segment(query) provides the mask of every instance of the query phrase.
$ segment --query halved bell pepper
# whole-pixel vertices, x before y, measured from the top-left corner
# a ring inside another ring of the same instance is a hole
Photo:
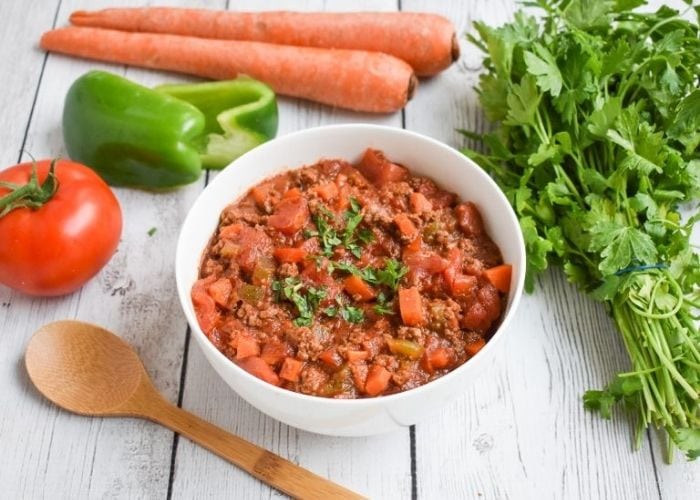
[[[93,70],[78,78],[70,88],[66,97],[63,118],[64,139],[70,158],[90,166],[111,185],[158,189],[174,187],[192,182],[199,178],[203,168],[221,169],[243,153],[275,136],[278,122],[276,100],[273,91],[263,83],[244,77],[228,81],[165,85],[151,89],[110,73]]]

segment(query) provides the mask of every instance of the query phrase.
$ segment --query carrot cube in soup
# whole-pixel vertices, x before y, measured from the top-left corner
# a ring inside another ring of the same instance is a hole
[[[419,326],[423,324],[425,320],[422,305],[422,299],[420,293],[416,287],[409,288],[400,288],[398,293],[399,297],[399,307],[403,323],[408,326]]]
[[[391,373],[384,367],[380,365],[374,364],[369,368],[365,385],[365,393],[371,396],[375,396],[380,394],[386,390],[389,384],[391,377]]]
[[[339,368],[343,364],[343,360],[334,347],[325,351],[319,355],[318,359],[331,368]]]
[[[352,274],[344,280],[343,284],[344,288],[355,300],[362,301],[367,301],[372,299],[376,296],[374,290],[361,278]]]
[[[299,380],[300,374],[304,364],[304,362],[291,357],[287,357],[284,361],[281,368],[280,367],[279,377],[288,381],[292,382],[296,382]]]
[[[268,224],[272,227],[287,235],[292,235],[299,231],[308,222],[309,214],[307,203],[304,198],[298,198],[292,199],[288,198],[280,201],[275,208],[274,213],[268,218]]]
[[[359,361],[366,360],[370,357],[370,353],[367,351],[360,351],[348,350],[346,354],[347,361],[351,363]]]
[[[468,343],[465,347],[465,352],[471,357],[475,355],[484,347],[486,343],[483,338],[479,337],[479,338]]]
[[[248,335],[239,335],[237,344],[236,359],[240,360],[252,356],[260,356],[260,347],[258,342],[252,337]]]
[[[283,199],[289,199],[293,200],[301,198],[302,194],[300,189],[295,187],[296,188],[292,188],[285,192],[282,196]]]
[[[512,266],[509,264],[503,264],[486,270],[483,273],[495,288],[501,292],[508,293],[510,289],[512,270]]]
[[[422,193],[418,192],[414,192],[409,195],[409,205],[412,212],[418,214],[425,212],[428,212],[432,210],[432,204]]]
[[[401,213],[395,216],[394,221],[402,236],[406,237],[410,239],[414,239],[418,234],[418,230],[415,225],[411,220],[406,214]]]
[[[273,253],[274,257],[281,263],[296,263],[303,262],[307,255],[307,251],[302,248],[286,247],[281,247],[275,249]]]
[[[451,362],[452,359],[448,350],[444,348],[437,348],[428,354],[428,358],[430,362],[431,367],[435,369],[439,369],[447,367]]]
[[[244,359],[238,360],[237,364],[252,375],[264,381],[276,386],[280,386],[280,380],[278,376],[270,366],[261,358],[256,356],[251,356]]]
[[[370,148],[366,150],[362,158],[356,167],[370,182],[380,187],[390,182],[400,181],[405,178],[408,174],[407,170],[402,166],[392,163],[384,156],[382,152]]]

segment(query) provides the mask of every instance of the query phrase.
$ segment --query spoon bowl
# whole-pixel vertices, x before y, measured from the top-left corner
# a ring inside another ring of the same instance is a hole
[[[73,412],[85,415],[109,415],[119,411],[130,399],[146,375],[145,370],[138,356],[127,343],[117,336],[98,326],[76,321],[64,320],[45,325],[36,332],[28,344],[25,357],[26,366],[30,379],[45,397],[57,405]]]
[[[358,499],[363,497],[268,451],[244,440],[170,403],[153,386],[136,352],[122,339],[103,328],[87,323],[66,320],[48,324],[39,329],[30,340],[25,355],[25,363],[30,379],[39,391],[52,402],[66,410],[85,415],[108,416],[130,416],[144,418],[161,424],[201,445],[268,484],[293,497],[313,499],[338,498]]]

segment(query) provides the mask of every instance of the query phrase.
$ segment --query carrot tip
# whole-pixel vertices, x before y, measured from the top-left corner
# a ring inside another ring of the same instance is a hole
[[[73,23],[74,24],[79,24],[80,20],[84,21],[89,17],[90,13],[87,11],[78,10],[71,13],[69,17],[69,22]]]
[[[452,37],[451,46],[451,52],[452,62],[456,61],[459,58],[460,54],[460,49],[459,42],[457,38],[456,33],[453,33]]]
[[[415,74],[411,74],[411,76],[409,80],[407,94],[407,101],[411,100],[413,96],[418,85],[418,81],[416,76]]]

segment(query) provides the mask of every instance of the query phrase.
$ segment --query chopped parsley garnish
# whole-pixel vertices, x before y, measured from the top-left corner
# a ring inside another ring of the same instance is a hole
[[[384,292],[379,292],[376,299],[376,303],[373,308],[376,313],[380,315],[394,315],[393,305],[393,301],[387,301],[387,298]]]
[[[341,270],[357,276],[361,278],[368,283],[374,285],[384,285],[388,287],[393,291],[397,289],[401,279],[405,276],[408,271],[407,267],[395,259],[387,259],[383,268],[375,268],[369,267],[363,268],[359,268],[353,264],[345,263],[334,263],[332,268]]]
[[[316,226],[317,230],[305,230],[303,234],[305,238],[319,237],[322,254],[327,257],[332,255],[334,249],[339,246],[343,246],[358,259],[361,257],[361,246],[373,241],[373,235],[371,231],[365,228],[357,229],[363,219],[362,208],[356,198],[350,198],[350,209],[344,213],[345,225],[341,233],[335,226],[336,218],[335,214],[322,204],[318,207],[317,212],[313,217],[313,221]]]
[[[281,301],[286,300],[292,303],[296,308],[299,316],[292,322],[297,326],[308,326],[312,324],[314,314],[320,303],[327,295],[327,290],[323,287],[318,288],[310,286],[306,287],[302,284],[298,277],[288,277],[283,280],[274,280],[271,286],[277,301]]]
[[[339,295],[336,299],[336,305],[327,307],[323,312],[329,317],[334,317],[339,316],[346,321],[353,323],[361,323],[364,319],[364,311],[358,307],[347,304],[344,303]]]

